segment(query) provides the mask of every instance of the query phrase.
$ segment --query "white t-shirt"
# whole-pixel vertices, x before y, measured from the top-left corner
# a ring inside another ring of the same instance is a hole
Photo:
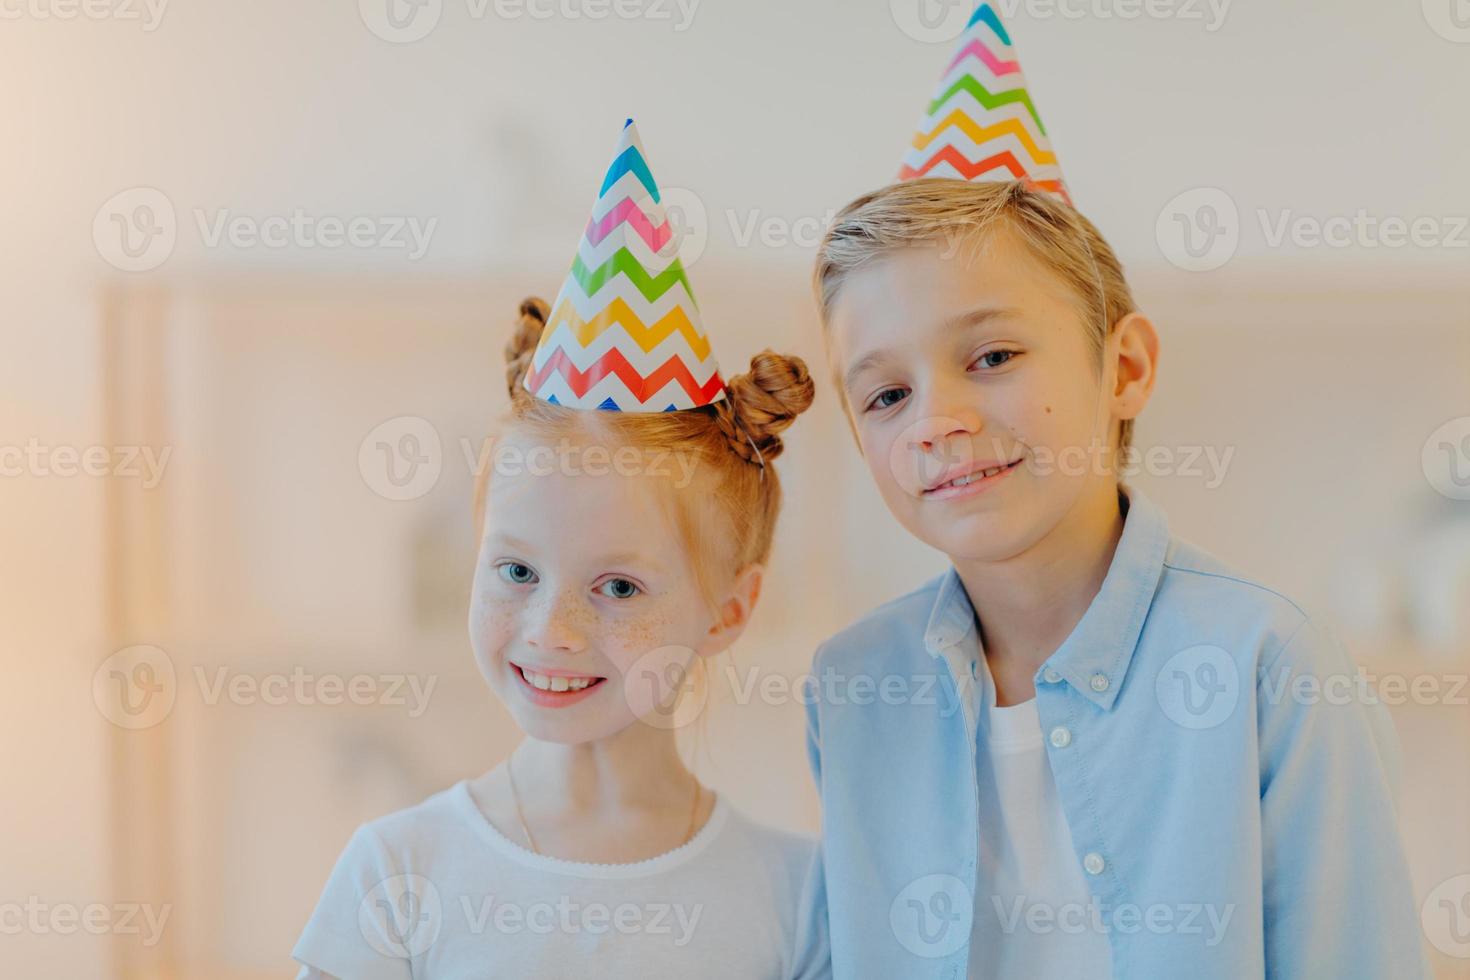
[[[1108,980],[1112,977],[1110,949],[1106,933],[1097,926],[1088,886],[1061,806],[1047,758],[1035,699],[1007,707],[996,707],[992,679],[978,757],[980,833],[977,884],[969,968],[970,980]]]
[[[718,797],[707,822],[686,845],[649,860],[627,864],[580,863],[534,854],[499,833],[478,808],[463,781],[413,807],[369,822],[356,831],[334,869],[293,953],[308,978],[317,970],[347,980],[459,980],[587,978],[779,978],[790,974],[801,890],[815,842],[756,824]]]

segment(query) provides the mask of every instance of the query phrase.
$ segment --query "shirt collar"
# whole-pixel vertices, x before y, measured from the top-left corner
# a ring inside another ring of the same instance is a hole
[[[1103,585],[1070,635],[1043,665],[1037,676],[1038,682],[1047,681],[1052,672],[1103,709],[1111,709],[1128,668],[1162,572],[1170,535],[1164,513],[1138,489],[1120,485],[1119,489],[1128,504],[1123,530]],[[967,638],[976,628],[976,614],[957,572],[952,566],[941,580],[924,636],[925,647],[935,657]]]

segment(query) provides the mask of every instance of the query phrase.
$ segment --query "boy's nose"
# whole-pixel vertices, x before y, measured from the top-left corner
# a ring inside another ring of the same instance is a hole
[[[984,423],[975,386],[946,379],[933,379],[926,387],[919,404],[919,418],[912,430],[912,439],[928,451],[942,445],[950,438],[957,436],[974,436],[982,431]]]

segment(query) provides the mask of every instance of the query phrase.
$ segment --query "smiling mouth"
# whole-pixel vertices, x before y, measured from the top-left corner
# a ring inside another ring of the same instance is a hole
[[[925,495],[961,488],[983,480],[1007,473],[1014,469],[1020,464],[1022,460],[1018,459],[1004,465],[981,470],[976,470],[924,490]]]
[[[568,694],[581,692],[603,683],[607,678],[590,675],[553,675],[543,674],[517,664],[511,665],[527,685],[539,691],[554,694]]]

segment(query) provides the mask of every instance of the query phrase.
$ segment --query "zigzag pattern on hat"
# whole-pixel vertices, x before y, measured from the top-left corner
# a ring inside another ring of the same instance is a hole
[[[917,132],[903,158],[898,180],[943,177],[972,181],[1024,180],[1071,203],[1046,131],[1026,86],[1008,31],[988,0],[984,0],[969,20],[958,47],[920,121]]]
[[[572,408],[657,413],[701,407],[724,398],[725,387],[686,274],[677,254],[677,237],[666,215],[634,123],[625,123],[619,148],[604,180],[569,273],[555,301],[524,384],[537,397]]]

